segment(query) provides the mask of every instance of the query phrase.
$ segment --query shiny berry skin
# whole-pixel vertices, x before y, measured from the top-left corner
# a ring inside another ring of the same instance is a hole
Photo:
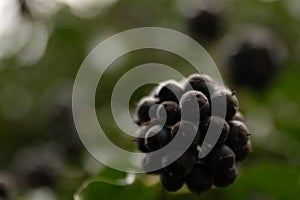
[[[191,172],[187,175],[186,182],[187,185],[190,191],[200,194],[203,192],[208,190],[209,189],[210,189],[214,182],[214,178],[213,174],[209,171],[203,163],[198,163],[196,164],[195,164]]]
[[[233,148],[238,147],[243,147],[248,144],[247,143],[249,140],[250,133],[248,129],[244,123],[239,121],[234,120],[229,122],[230,128],[229,134],[227,139],[226,144]]]
[[[160,181],[164,189],[168,191],[173,192],[178,190],[182,187],[184,183],[184,179],[176,177],[177,176],[168,173],[164,171],[163,170],[160,174]]]
[[[158,107],[158,99],[157,99],[150,97],[143,97],[138,103],[135,112],[135,121],[137,125],[140,125],[149,123],[151,119],[150,117],[150,113],[148,112],[152,111],[150,109],[153,105],[153,108],[155,108],[154,106]]]
[[[245,146],[236,146],[238,147],[233,146],[232,148],[235,153],[236,157],[236,161],[241,161],[243,160],[251,153],[252,149],[250,139]]]
[[[146,171],[147,174],[160,174],[162,170],[160,169],[152,171],[154,170],[151,170],[151,168],[154,164],[152,163],[156,161],[152,160],[154,159],[152,154],[147,154],[144,158],[142,164],[143,170]],[[160,161],[157,162],[161,163]]]
[[[215,90],[215,83],[211,77],[205,74],[191,74],[187,79],[187,80],[184,85],[185,85],[184,87],[185,91],[188,91],[192,89],[198,91],[202,92],[209,100],[210,95],[211,97],[210,93],[213,93]]]
[[[176,135],[180,134],[179,137],[179,144],[176,144],[176,148],[184,148],[185,145],[186,147],[186,142],[184,141],[187,141],[189,137],[193,137],[194,139],[190,145],[190,148],[188,148],[196,154],[197,152],[196,142],[195,139],[197,134],[197,130],[193,124],[189,122],[184,121],[180,121],[173,126],[171,130],[171,137],[172,139],[176,137]],[[180,128],[180,132],[179,130]]]
[[[137,136],[135,140],[136,141],[136,145],[139,150],[145,153],[149,152],[149,151],[145,144],[145,137],[147,130],[148,132],[149,127],[148,126],[144,126],[142,127],[136,132],[136,136]]]
[[[223,144],[224,144],[228,136],[229,130],[230,127],[226,121],[220,117],[216,116],[213,116],[208,118],[202,123],[201,124],[198,135],[197,139],[197,143],[201,145],[202,145],[203,142],[205,137],[208,137],[210,141],[215,139],[215,137],[216,137],[214,133],[221,131],[220,135],[216,144],[218,145]],[[212,134],[208,135],[207,136],[207,132],[210,127],[210,129]]]
[[[235,180],[238,174],[238,169],[236,163],[234,163],[232,167],[227,170],[226,170],[222,173],[219,174],[215,176],[214,181],[214,185],[217,187],[225,187],[233,183]]]
[[[239,103],[235,93],[227,89],[221,89],[217,91],[212,95],[212,106],[214,110],[212,110],[212,116],[213,115],[218,115],[221,117],[225,117],[226,119],[227,120],[232,119],[234,115],[235,115],[239,108]],[[226,105],[226,113],[222,113],[223,109]],[[213,113],[214,111],[217,113]],[[225,116],[222,115],[225,114]]]
[[[193,167],[196,162],[196,158],[194,154],[190,151],[186,151],[184,154],[175,161],[167,166],[165,166],[164,170],[168,173],[173,175],[177,177],[183,178],[191,171]],[[168,159],[167,157],[163,157],[162,162],[163,165],[165,165],[165,163]]]
[[[183,120],[193,122],[193,123],[198,122],[198,123],[204,119],[209,115],[210,107],[209,102],[207,98],[202,92],[193,90],[185,93],[182,97],[180,101],[180,105],[182,117]],[[199,119],[198,119],[194,117],[196,113],[199,113]]]
[[[245,118],[243,114],[240,112],[238,110],[231,120],[237,120],[235,121],[245,122]]]
[[[225,145],[220,145],[222,146],[216,146],[204,159],[205,162],[214,173],[217,173],[225,169],[226,168],[232,167],[235,162],[235,155],[232,149],[229,147]]]
[[[165,121],[165,124],[166,126],[173,125],[179,121],[180,119],[180,113],[179,108],[177,103],[170,101],[166,101],[162,103],[158,106],[157,112],[157,116],[161,121]]]
[[[174,80],[166,80],[168,81],[161,82],[150,94],[159,99],[159,102],[170,101],[176,102],[178,103],[180,98],[183,93],[183,90],[178,82]]]
[[[145,139],[145,145],[149,151],[155,151],[161,148],[167,144],[171,141],[170,131],[172,131],[169,128],[163,127],[159,125],[156,125],[152,127],[146,132]]]

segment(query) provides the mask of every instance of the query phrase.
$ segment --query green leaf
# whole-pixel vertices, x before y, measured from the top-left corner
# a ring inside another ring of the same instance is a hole
[[[90,180],[83,184],[76,194],[74,196],[74,200],[89,200],[106,199],[115,200],[113,199],[132,200],[137,200],[141,199],[148,200],[155,199],[157,195],[158,186],[148,186],[144,185],[141,181],[136,180],[134,174],[127,174],[107,168],[102,171],[99,176]]]

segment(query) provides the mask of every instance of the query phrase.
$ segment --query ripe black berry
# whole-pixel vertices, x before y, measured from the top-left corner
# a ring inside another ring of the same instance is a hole
[[[159,102],[167,101],[171,101],[176,102],[178,103],[181,96],[183,92],[183,90],[179,84],[179,83],[174,80],[166,80],[168,81],[161,82],[150,94],[159,99]]]
[[[213,116],[208,118],[202,123],[201,124],[198,135],[197,136],[197,143],[201,145],[202,145],[203,141],[206,136],[208,137],[209,141],[215,140],[216,136],[214,133],[221,131],[220,135],[217,142],[217,145],[224,144],[228,136],[229,130],[229,126],[227,122],[223,119],[221,117],[215,116]],[[209,134],[207,135],[207,132],[210,127],[210,129],[213,134]]]
[[[249,136],[250,134],[248,129],[244,123],[242,122],[233,120],[229,122],[230,128],[229,134],[226,143],[227,144],[231,147],[234,148],[238,147],[242,147],[246,146],[248,141],[249,141]]]
[[[157,110],[157,116],[161,121],[165,121],[165,124],[166,126],[173,125],[179,121],[180,119],[180,113],[179,108],[177,103],[170,101],[166,101],[159,105],[159,106]]]
[[[186,121],[197,122],[201,121],[208,116],[210,109],[209,102],[207,98],[202,92],[193,90],[185,93],[182,97],[180,101],[180,106],[182,114],[182,119]],[[194,119],[195,112],[200,114],[199,119]],[[198,109],[197,107],[198,105]]]
[[[235,155],[232,149],[229,147],[225,145],[220,145],[222,146],[217,146],[204,158],[205,162],[209,167],[212,170],[216,173],[222,172],[224,169],[232,167],[235,162]]]
[[[233,116],[232,120],[241,121],[241,122],[245,122],[245,119],[242,113],[238,111],[239,112],[235,112],[237,113]]]
[[[152,168],[154,164],[152,163],[154,162],[152,154],[147,154],[144,158],[142,164],[143,170],[148,174],[160,174],[162,170],[158,169],[160,170],[154,170],[153,172]],[[161,163],[161,161],[157,161],[160,163]]]
[[[218,187],[225,187],[233,183],[236,178],[238,174],[238,169],[236,163],[234,163],[232,167],[227,170],[226,170],[222,173],[219,174],[215,176],[214,181],[214,185]]]
[[[145,143],[145,137],[147,130],[148,132],[149,127],[148,126],[144,126],[142,127],[137,131],[136,136],[137,136],[135,140],[136,142],[137,148],[141,151],[145,153],[150,152],[146,146]]]
[[[238,147],[233,146],[232,148],[235,153],[236,157],[236,161],[241,161],[243,160],[248,156],[252,149],[251,148],[251,144],[250,139],[245,146],[236,146]]]
[[[245,159],[251,150],[251,144],[249,138],[249,132],[245,124],[245,120],[242,114],[238,111],[239,107],[239,103],[234,92],[217,85],[210,76],[203,74],[193,74],[179,84],[175,81],[168,81],[157,87],[151,92],[150,96],[141,100],[137,108],[138,124],[140,127],[136,135],[143,138],[136,138],[136,144],[139,150],[143,152],[148,153],[142,163],[143,169],[149,174],[159,174],[161,183],[164,189],[170,191],[176,191],[180,189],[185,181],[190,191],[194,192],[199,194],[207,190],[213,185],[220,187],[224,187],[233,183],[238,174],[238,171],[236,162]],[[172,151],[165,154],[158,150],[166,146],[168,145],[166,149]],[[211,151],[204,157],[202,157],[202,152],[211,147]],[[154,168],[160,167],[161,168],[153,170]]]
[[[167,173],[168,172],[162,171],[160,174],[160,180],[162,185],[165,190],[172,192],[176,191],[180,189],[184,183],[184,179],[175,176],[175,175]]]
[[[186,179],[186,183],[189,189],[193,192],[200,194],[203,192],[208,190],[212,186],[214,182],[214,178],[213,174],[209,171],[207,170],[206,165],[205,167],[203,163],[198,163],[193,167],[192,171],[188,174]]]
[[[222,118],[223,113],[220,112],[223,111],[222,107],[223,109],[226,105],[226,113],[226,120],[232,119],[238,110],[239,106],[239,103],[235,94],[235,93],[227,89],[220,89],[213,94],[212,99],[212,106],[214,109],[215,113],[211,113],[215,115],[220,115]]]
[[[193,74],[188,77],[184,87],[185,91],[189,91],[192,88],[194,90],[202,92],[207,98],[209,98],[211,93],[215,90],[215,84],[212,78],[209,76],[205,74]]]
[[[156,125],[152,127],[146,132],[145,141],[145,145],[149,151],[155,151],[161,148],[167,144],[171,141],[170,129],[159,125]]]
[[[182,156],[172,163],[164,168],[164,170],[168,173],[173,175],[177,177],[184,178],[192,169],[196,162],[196,158],[194,154],[190,151],[186,151]],[[168,158],[167,157],[163,157],[162,162],[163,166],[168,160]]]
[[[151,97],[146,97],[142,99],[141,99],[138,104],[136,108],[135,115],[135,120],[136,124],[140,125],[149,123],[151,119],[150,113],[150,109],[152,106],[156,106],[159,100]]]
[[[182,149],[183,147],[184,149],[186,139],[189,137],[194,135],[194,139],[195,137],[196,139],[197,130],[195,126],[191,123],[186,121],[181,121],[177,123],[173,126],[173,127],[171,131],[171,136],[172,140],[177,134],[180,134],[180,140],[183,142],[179,144],[176,144],[176,148]],[[195,138],[191,144],[189,150],[193,151],[196,155],[197,149],[196,144]],[[180,128],[180,132],[179,130]]]

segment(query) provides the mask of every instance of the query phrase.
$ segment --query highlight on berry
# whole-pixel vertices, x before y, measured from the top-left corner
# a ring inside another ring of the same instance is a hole
[[[161,83],[150,92],[149,96],[143,97],[137,104],[135,115],[135,121],[139,128],[136,134],[136,146],[142,152],[147,153],[155,151],[167,145],[179,134],[183,140],[188,134],[196,133],[193,141],[184,153],[176,160],[168,165],[164,165],[169,158],[163,155],[159,161],[153,159],[150,153],[146,155],[142,164],[143,169],[149,174],[159,175],[161,184],[164,189],[171,192],[179,190],[185,183],[190,191],[199,194],[208,190],[212,187],[225,187],[233,184],[238,174],[238,168],[237,163],[245,159],[251,151],[251,143],[249,139],[250,133],[245,123],[244,115],[239,111],[239,104],[236,93],[227,88],[221,87],[207,74],[192,74],[182,81],[168,80]],[[216,143],[208,154],[204,157],[200,157],[199,153],[206,137],[216,140]],[[225,106],[226,116],[212,115],[212,101],[214,101],[216,106]],[[151,170],[151,163],[156,161],[161,163],[162,168],[157,170]],[[209,129],[213,131],[221,130],[218,138],[210,138],[215,136],[207,134]],[[176,151],[182,148],[181,145],[171,146]],[[189,115],[196,115],[197,116],[195,122]],[[225,103],[221,104],[221,98]]]

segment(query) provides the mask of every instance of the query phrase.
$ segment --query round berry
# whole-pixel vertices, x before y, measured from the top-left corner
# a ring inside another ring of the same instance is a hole
[[[229,130],[229,126],[227,122],[223,119],[220,117],[216,116],[212,116],[208,118],[202,123],[201,124],[197,137],[197,143],[201,145],[202,145],[203,141],[204,141],[205,137],[208,137],[208,142],[213,141],[215,140],[217,136],[216,135],[217,132],[221,132],[217,141],[216,145],[224,144],[228,136]],[[208,130],[210,130],[210,132],[208,132],[212,134],[207,134]]]
[[[226,120],[232,119],[238,110],[239,106],[239,103],[237,98],[234,92],[229,91],[231,90],[225,89],[220,89],[213,94],[211,102],[212,102],[212,112],[214,112],[213,115],[218,115],[226,118]],[[225,106],[226,106],[226,113],[221,113],[221,112]],[[226,114],[226,117],[221,115]]]
[[[235,115],[233,116],[232,120],[240,121],[241,122],[245,122],[245,118],[243,114],[241,112],[237,111]]]
[[[219,174],[215,176],[214,181],[214,185],[217,187],[225,187],[233,183],[235,180],[238,174],[238,169],[236,163],[234,163],[232,167],[227,170],[224,170],[224,172]]]
[[[172,163],[167,166],[165,166],[164,170],[168,173],[174,175],[174,176],[184,178],[192,169],[196,161],[196,158],[194,154],[190,151],[186,151],[182,156]],[[163,157],[162,161],[163,167],[169,158],[167,157]]]
[[[209,98],[211,93],[214,91],[216,86],[215,83],[211,77],[205,74],[199,74],[195,73],[197,74],[193,74],[188,77],[184,87],[185,91],[188,91],[192,89],[198,91],[202,92],[207,98]]]
[[[152,168],[154,164],[152,163],[157,162],[157,161],[153,160],[153,158],[152,154],[147,154],[144,158],[142,164],[143,170],[148,174],[160,174],[162,170],[161,169],[155,170],[153,172]],[[160,163],[162,162],[160,162],[158,161]]]
[[[241,161],[245,159],[250,153],[252,149],[251,146],[251,144],[250,139],[245,146],[236,146],[238,147],[233,146],[232,148],[235,153],[236,157],[236,161]]]
[[[204,165],[203,163],[198,163],[193,167],[192,171],[188,174],[186,179],[186,183],[189,189],[193,192],[200,194],[203,192],[208,190],[212,186],[214,182],[214,178],[213,174],[209,171],[207,169]]]
[[[222,26],[223,20],[223,18],[220,13],[211,11],[212,10],[206,9],[201,9],[191,18],[188,20],[188,24],[189,28],[192,33],[196,37],[200,39],[212,40],[218,38],[223,28]]]
[[[272,81],[276,75],[279,71],[281,63],[285,57],[286,51],[284,44],[280,40],[274,36],[272,32],[260,27],[256,27],[253,29],[247,30],[247,32],[235,38],[237,38],[236,40],[232,40],[232,44],[228,44],[233,48],[228,51],[232,53],[228,56],[228,73],[229,77],[235,85],[243,86],[247,86],[255,90],[260,90],[266,88]]]
[[[148,132],[149,127],[147,126],[143,126],[137,131],[136,136],[137,136],[135,140],[136,141],[136,145],[139,150],[145,153],[149,152],[149,151],[145,144],[145,137],[147,130]]]
[[[158,99],[157,99],[150,97],[144,97],[138,102],[135,113],[135,121],[137,125],[140,125],[149,123],[151,119],[150,112],[150,108],[153,106],[158,106]]]
[[[173,80],[169,80],[162,82],[156,87],[156,89],[155,87],[151,93],[153,96],[158,98],[159,100],[159,102],[167,101],[171,101],[176,102],[178,103],[180,98],[183,93],[183,90],[177,81]]]
[[[217,173],[227,168],[228,168],[232,167],[235,162],[235,155],[232,149],[229,147],[225,145],[220,145],[222,146],[217,146],[204,158],[205,162],[214,173]]]
[[[228,136],[228,140],[227,138],[226,144],[233,148],[238,147],[243,147],[248,144],[247,143],[249,140],[249,136],[250,134],[248,129],[244,123],[239,121],[234,120],[229,122],[230,130]]]
[[[34,147],[22,150],[21,152],[16,154],[16,161],[14,164],[15,173],[19,180],[21,180],[21,184],[23,184],[27,187],[34,187],[32,188],[44,186],[53,187],[56,182],[58,173],[62,163],[61,157],[59,152],[54,151],[54,149],[47,147],[41,146],[43,147]],[[55,148],[57,147],[52,147]]]
[[[167,144],[171,141],[170,129],[159,125],[156,125],[152,127],[146,132],[145,141],[145,145],[149,151],[155,151],[161,148]]]
[[[181,115],[182,119],[186,121],[194,122],[198,122],[199,124],[199,120],[201,121],[206,118],[209,114],[210,108],[209,102],[207,98],[202,92],[193,90],[185,93],[182,97],[180,101]],[[199,119],[194,116],[198,113],[200,114]]]
[[[185,121],[180,121],[173,126],[171,130],[171,138],[173,139],[178,134],[180,134],[180,142],[183,142],[179,144],[175,144],[177,149],[178,148],[184,147],[186,146],[186,142],[185,142],[189,136],[190,137],[193,133],[194,137],[195,138],[196,138],[197,130],[193,124],[189,122]],[[196,144],[194,139],[189,149],[197,153]],[[180,132],[179,130],[180,128]]]
[[[176,177],[175,175],[167,173],[168,172],[162,171],[160,174],[160,180],[162,185],[165,190],[172,192],[179,190],[183,185],[184,183],[184,179]]]
[[[179,108],[177,103],[170,101],[166,101],[159,105],[159,106],[157,110],[157,116],[161,121],[165,121],[165,124],[166,126],[173,125],[179,121],[180,119],[180,113]]]

